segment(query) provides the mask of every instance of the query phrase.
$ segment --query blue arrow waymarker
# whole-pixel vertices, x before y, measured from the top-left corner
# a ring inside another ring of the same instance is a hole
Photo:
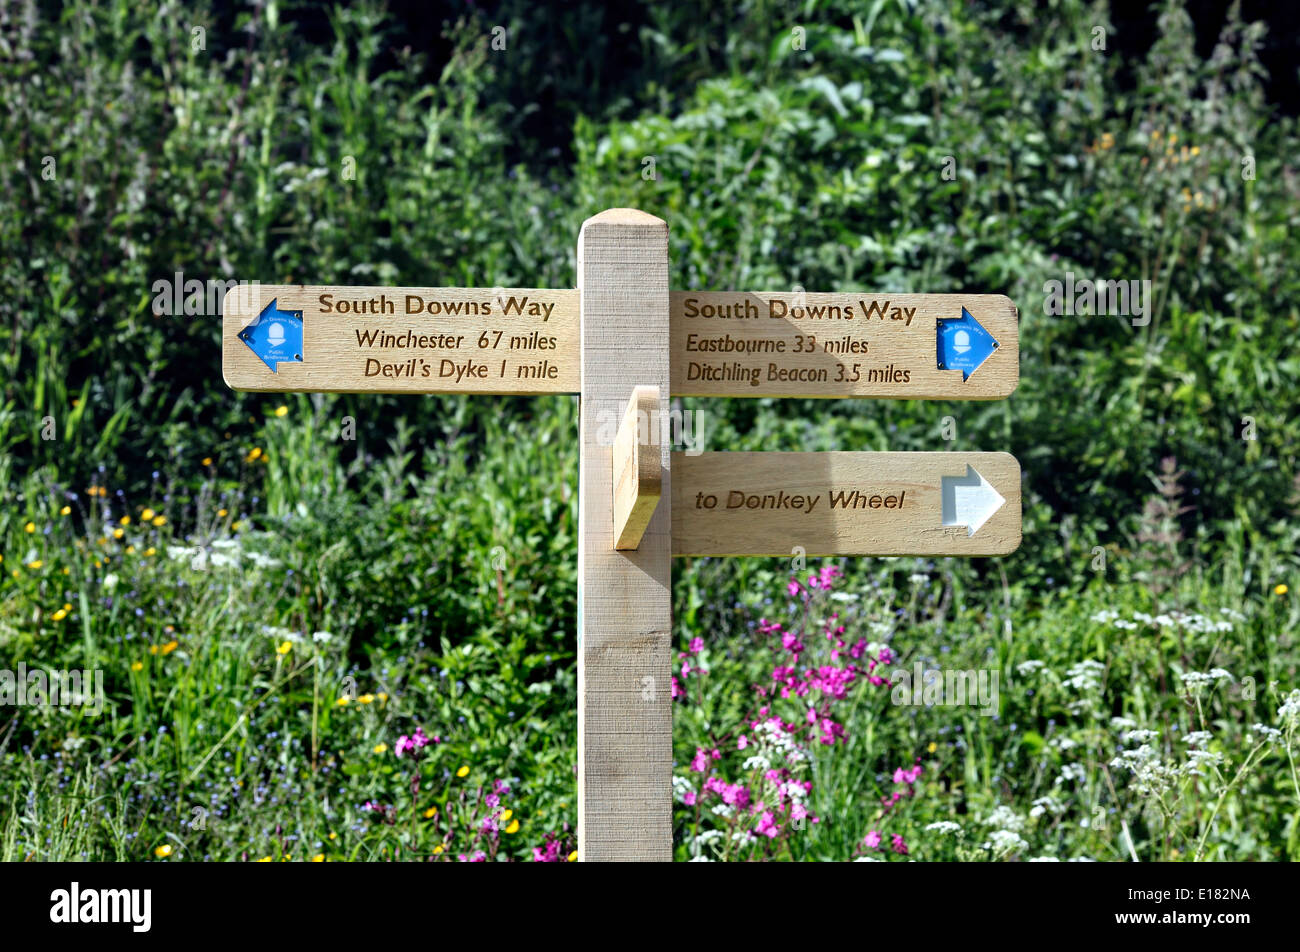
[[[281,362],[303,362],[303,311],[281,311],[277,306],[278,299],[273,299],[262,311],[255,320],[239,332],[238,336],[273,372],[277,372],[277,364]]]
[[[1000,345],[990,334],[963,306],[961,319],[937,320],[937,356],[939,369],[962,370],[964,383]]]

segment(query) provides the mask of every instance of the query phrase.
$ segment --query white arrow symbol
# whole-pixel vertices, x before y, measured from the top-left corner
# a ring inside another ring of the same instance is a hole
[[[966,475],[954,477],[944,476],[941,480],[942,512],[942,525],[947,526],[967,526],[968,537],[973,536],[986,521],[1005,504],[1005,499],[968,463]]]

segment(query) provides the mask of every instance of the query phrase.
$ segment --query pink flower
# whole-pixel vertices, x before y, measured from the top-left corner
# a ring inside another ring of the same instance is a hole
[[[703,649],[704,645],[703,639],[700,637],[695,637],[690,642],[688,648],[691,654],[698,654]]]
[[[879,849],[882,841],[882,836],[879,831],[873,830],[866,834],[863,841],[866,846],[871,849]]]
[[[775,822],[774,814],[770,811],[765,811],[761,816],[758,825],[755,829],[756,833],[766,836],[771,839],[776,837],[779,832],[779,828]]]
[[[908,855],[908,849],[902,837],[897,834],[893,834],[892,839],[892,848],[895,853],[902,855]]]
[[[737,743],[737,750],[745,750],[749,745],[749,741],[746,735],[743,734],[739,736]]]
[[[704,772],[707,767],[707,755],[704,749],[697,747],[697,751],[688,768],[694,772]]]

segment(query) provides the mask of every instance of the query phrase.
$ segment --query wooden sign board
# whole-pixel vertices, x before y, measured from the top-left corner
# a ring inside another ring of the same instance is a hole
[[[250,294],[226,296],[222,365],[227,383],[237,390],[420,393],[517,394],[575,393],[581,391],[577,290],[363,287],[259,285]],[[670,364],[674,396],[948,399],[997,399],[1011,394],[1018,381],[1018,327],[1016,306],[1003,295],[725,292],[670,292]]]
[[[223,322],[223,374],[228,385],[237,390],[420,393],[513,394],[575,393],[580,390],[578,293],[571,290],[254,285],[247,294],[227,294]]]
[[[1005,295],[933,294],[713,292],[670,292],[672,394],[678,396],[945,399],[989,400],[1007,397],[1017,386],[1019,365],[1017,308]]]
[[[985,556],[1009,554],[1021,543],[1020,466],[1013,456],[1005,453],[963,452],[712,452],[693,456],[682,453],[672,454],[672,555],[766,555]]]

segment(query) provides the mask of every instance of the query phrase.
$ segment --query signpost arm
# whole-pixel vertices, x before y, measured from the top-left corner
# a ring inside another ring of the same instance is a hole
[[[667,420],[669,393],[669,300],[668,235],[666,222],[634,209],[610,209],[587,220],[581,228],[577,257],[580,310],[581,364],[578,589],[578,858],[593,861],[671,861],[671,535],[669,447],[652,425],[652,439],[661,463],[661,500],[635,550],[615,550],[612,457],[609,433],[618,429],[632,384],[658,387],[658,421]]]

